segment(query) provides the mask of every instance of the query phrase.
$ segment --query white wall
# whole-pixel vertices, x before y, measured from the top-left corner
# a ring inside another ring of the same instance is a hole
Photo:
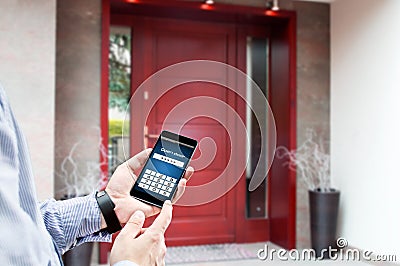
[[[341,209],[339,234],[347,239],[350,245],[380,254],[396,254],[400,260],[400,174],[399,170],[400,148],[400,0],[343,0],[333,2],[331,6],[331,138],[332,174],[334,183],[341,191]]]
[[[27,139],[30,150],[38,195],[40,200],[53,196],[54,142],[55,64],[55,47],[56,5],[55,0],[0,0],[0,82],[6,90],[16,117]]]

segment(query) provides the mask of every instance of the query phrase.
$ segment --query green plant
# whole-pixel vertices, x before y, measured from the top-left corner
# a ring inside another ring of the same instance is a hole
[[[113,119],[115,120],[109,120],[109,138],[113,137],[114,136],[118,136],[127,135],[127,134],[129,131],[129,123],[125,122],[125,124],[123,120],[119,120]]]

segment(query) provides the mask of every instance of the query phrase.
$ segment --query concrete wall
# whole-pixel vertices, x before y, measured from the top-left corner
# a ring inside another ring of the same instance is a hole
[[[332,47],[331,56],[332,60],[331,77],[331,133],[332,175],[335,183],[341,192],[340,234],[347,239],[350,245],[380,254],[396,254],[400,257],[398,239],[400,232],[400,214],[398,204],[400,202],[398,164],[400,144],[400,124],[398,116],[400,112],[400,92],[399,88],[400,80],[400,27],[400,0],[348,0],[346,1],[336,1],[332,4],[331,17]]]
[[[280,1],[283,8],[291,9],[297,11],[297,140],[298,146],[304,142],[306,135],[308,129],[313,129],[321,140],[328,145],[324,148],[329,152],[330,130],[330,126],[329,122],[330,118],[330,8],[329,4],[323,3],[301,2],[293,1]],[[297,179],[296,248],[308,248],[311,246],[310,242],[308,189],[298,173]]]
[[[88,164],[97,164],[99,159],[100,123],[100,107],[101,47],[101,0],[85,0],[81,1],[59,0],[57,4],[57,23],[56,92],[55,169],[56,173],[61,173],[61,164],[74,145],[79,143],[73,155],[73,160],[76,164],[81,179],[75,184],[79,190],[78,194],[85,194],[91,192],[90,189],[84,189],[83,184],[89,180],[85,177],[88,171]],[[55,186],[56,198],[65,197],[66,192],[61,190],[65,187],[64,179],[56,175]],[[91,173],[99,179],[99,172],[95,170]],[[71,164],[67,172],[72,173]],[[95,188],[96,184],[92,183],[90,187]]]
[[[0,0],[0,81],[7,93],[18,121],[27,139],[33,166],[33,170],[35,177],[37,192],[40,201],[53,196],[54,140],[54,119],[55,113],[54,106],[55,102],[54,97],[55,91],[54,87],[55,79],[55,33],[56,5],[55,0],[38,0],[34,1],[26,0]]]

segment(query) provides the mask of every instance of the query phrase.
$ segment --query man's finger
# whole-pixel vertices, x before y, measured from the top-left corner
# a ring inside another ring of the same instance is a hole
[[[138,236],[141,232],[145,220],[145,216],[143,212],[141,211],[136,211],[130,218],[128,222],[123,229],[122,228],[121,234],[126,234],[130,235],[134,237]]]
[[[177,201],[183,194],[184,193],[187,181],[186,179],[181,179],[178,184],[177,190],[172,200],[173,203],[177,202]]]
[[[142,151],[131,158],[126,162],[129,167],[134,173],[136,175],[140,174],[139,173],[139,172],[145,163],[148,157],[151,152],[151,150],[150,148]]]
[[[179,181],[177,190],[172,200],[173,203],[176,203],[183,194],[185,190],[187,181],[188,181],[193,174],[194,172],[194,168],[190,166],[186,169],[186,170],[183,178]]]
[[[171,201],[167,200],[168,201],[165,201],[160,213],[156,218],[152,225],[148,228],[148,230],[157,232],[158,233],[164,234],[170,223],[172,218],[172,209],[173,209]]]
[[[191,176],[192,176],[194,172],[194,168],[191,166],[189,166],[186,170],[184,176],[185,179],[188,180],[189,180]]]
[[[131,199],[136,202],[134,203],[137,204],[138,208],[139,209],[143,211],[146,217],[149,217],[156,214],[160,212],[160,208],[155,206],[151,205],[148,204],[138,200],[134,198]]]

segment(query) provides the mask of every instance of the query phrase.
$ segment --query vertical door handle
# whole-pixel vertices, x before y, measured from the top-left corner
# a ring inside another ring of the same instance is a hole
[[[147,149],[148,147],[149,138],[150,139],[158,139],[159,136],[156,134],[149,134],[149,130],[147,125],[145,125],[144,128],[144,148]]]

